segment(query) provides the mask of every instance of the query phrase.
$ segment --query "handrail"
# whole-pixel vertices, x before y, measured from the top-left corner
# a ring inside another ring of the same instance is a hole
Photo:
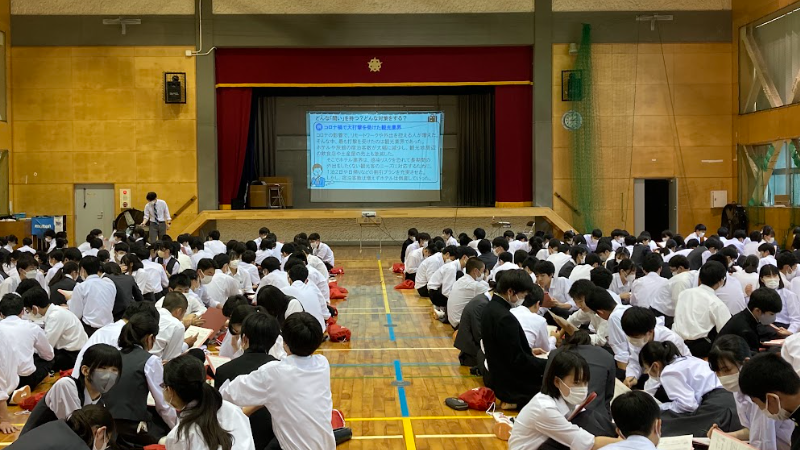
[[[177,217],[182,213],[193,203],[197,200],[197,195],[193,196],[176,211],[172,216],[173,219]]]

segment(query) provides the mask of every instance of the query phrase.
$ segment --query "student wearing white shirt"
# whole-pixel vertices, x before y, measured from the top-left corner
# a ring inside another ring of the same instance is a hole
[[[432,241],[423,251],[424,259],[418,268],[414,280],[415,288],[420,296],[425,298],[429,297],[428,281],[442,265],[451,260],[451,253],[455,253],[455,247],[444,247],[442,242],[438,241]]]
[[[798,271],[798,261],[793,252],[787,251],[782,251],[777,258],[777,266],[780,272],[781,279],[785,287],[796,294],[800,289],[800,277],[797,277]]]
[[[103,248],[103,241],[99,237],[95,237],[89,242],[90,248],[82,252],[82,256],[97,256],[99,251]]]
[[[113,308],[116,296],[116,287],[112,281],[102,277],[100,260],[95,257],[89,256],[82,259],[80,265],[80,273],[84,281],[76,285],[68,302],[69,310],[75,314],[81,321],[89,338],[98,329],[113,322]]]
[[[175,292],[183,294],[186,298],[188,305],[187,309],[182,320],[183,324],[187,327],[193,325],[202,325],[202,320],[200,318],[207,310],[200,297],[191,290],[192,282],[190,275],[193,274],[196,278],[196,273],[191,269],[185,273],[180,273],[171,277],[170,276],[169,292]],[[155,303],[156,308],[163,308],[164,297]]]
[[[483,262],[476,257],[468,258],[465,269],[466,274],[454,282],[447,301],[447,312],[446,316],[451,326],[457,329],[460,323],[462,314],[467,304],[476,296],[489,291],[489,284],[484,280],[484,272],[485,266]]]
[[[607,321],[607,342],[613,353],[617,368],[618,378],[624,378],[627,365],[630,359],[630,347],[628,339],[621,325],[621,319],[625,311],[632,306],[618,304],[611,296],[610,291],[600,288],[591,290],[585,298],[585,303],[588,308],[595,312],[596,315]]]
[[[570,248],[567,244],[563,244],[558,247],[558,252],[552,253],[548,256],[547,261],[553,263],[555,270],[555,274],[559,274],[562,268],[571,258],[569,254]]]
[[[595,268],[602,266],[602,261],[600,256],[590,252],[585,258],[582,264],[577,265],[572,268],[568,277],[567,278],[573,283],[578,280],[589,280],[591,271]]]
[[[43,379],[48,376],[54,356],[54,352],[43,329],[30,321],[22,319],[24,308],[23,298],[16,294],[6,294],[0,301],[0,328],[14,338],[2,344],[11,347],[15,355],[15,360],[19,362],[18,367],[19,387],[29,386],[33,391]]]
[[[515,270],[519,268],[516,264],[513,263],[513,255],[508,252],[502,252],[497,255],[497,262],[490,272],[489,275],[489,281],[496,282],[496,278],[498,273],[502,271],[511,270]]]
[[[708,261],[714,261],[718,262],[726,268],[726,274],[725,283],[714,292],[716,296],[728,309],[731,315],[737,314],[747,308],[747,303],[743,293],[743,289],[738,279],[730,275],[731,269],[728,269],[733,262],[729,257],[720,252],[711,256]]]
[[[153,301],[161,296],[161,293],[166,290],[169,284],[168,275],[164,266],[145,257],[144,253],[147,250],[137,249],[136,252],[142,263],[143,269],[147,277],[146,289],[141,289],[143,297],[147,300]]]
[[[423,248],[427,246],[431,236],[426,233],[419,233],[417,236],[417,241],[408,246],[406,250],[405,265],[405,279],[414,280],[418,269],[424,258],[423,252]]]
[[[744,262],[741,267],[736,266],[733,268],[737,269],[732,275],[737,278],[742,286],[745,297],[749,297],[750,293],[759,287],[759,281],[758,266],[759,260],[757,256],[751,255],[746,257]]]
[[[85,241],[80,244],[77,248],[82,254],[87,251],[91,249],[91,241],[95,238],[102,235],[102,231],[98,229],[92,229],[86,237]]]
[[[324,333],[325,327],[325,321],[323,308],[327,310],[327,306],[322,304],[323,300],[316,286],[307,283],[308,275],[308,270],[303,264],[297,264],[292,267],[288,273],[289,287],[281,289],[284,294],[291,296],[298,300],[302,306],[304,311],[312,315],[319,323],[321,329]]]
[[[50,266],[45,277],[45,284],[48,288],[45,289],[49,292],[49,286],[51,281],[55,275],[63,266],[63,260],[64,256],[63,252],[59,250],[54,251],[49,253],[48,256]]]
[[[590,234],[585,234],[584,239],[586,242],[587,247],[591,253],[595,253],[600,239],[603,237],[602,230],[598,229],[594,229]]]
[[[122,358],[122,369],[118,381],[110,391],[103,396],[106,407],[115,419],[118,434],[120,438],[127,442],[143,446],[155,444],[166,434],[166,430],[161,431],[152,421],[147,405],[149,393],[155,402],[155,408],[170,430],[177,424],[176,410],[164,399],[163,384],[163,363],[160,357],[150,354],[159,331],[157,319],[146,313],[139,313],[132,316],[120,333],[119,342]],[[146,431],[142,433],[141,421],[147,425]]]
[[[665,326],[671,328],[674,321],[675,309],[679,295],[686,290],[696,286],[696,273],[690,270],[690,264],[687,258],[681,255],[678,255],[670,259],[669,265],[673,275],[667,282],[665,286],[653,300],[651,307],[658,316],[665,316]]]
[[[761,243],[758,248],[758,253],[760,258],[759,265],[759,270],[766,265],[773,265],[777,267],[777,261],[775,257],[775,247],[773,244],[765,243]]]
[[[708,228],[703,224],[696,225],[693,233],[691,233],[685,237],[684,242],[688,242],[693,239],[697,240],[699,243],[702,242]]]
[[[216,450],[220,448],[235,450],[255,450],[251,428],[249,419],[240,408],[222,399],[221,395],[205,381],[205,368],[202,362],[188,354],[169,361],[164,368],[164,394],[170,405],[181,412],[176,427],[170,431],[166,438],[165,447],[170,450]]]
[[[773,289],[780,295],[782,302],[782,309],[777,315],[774,325],[777,329],[776,331],[779,338],[783,338],[787,337],[791,334],[797,333],[800,329],[800,301],[796,295],[785,287],[780,277],[780,273],[776,266],[768,265],[761,268],[760,273],[759,287]],[[766,338],[772,338],[772,335],[767,335]]]
[[[44,240],[46,248],[45,253],[49,254],[55,250],[56,250],[56,232],[52,229],[47,229],[44,233]]]
[[[611,409],[611,413],[618,433],[624,440],[604,447],[605,450],[656,450],[662,433],[661,411],[657,402],[652,396],[642,391],[633,391],[625,393],[614,399]]]
[[[205,250],[215,256],[219,254],[223,254],[227,253],[227,247],[224,243],[220,241],[220,234],[218,230],[214,230],[208,233],[208,240],[204,244]]]
[[[628,338],[630,355],[626,370],[625,384],[630,387],[640,384],[640,380],[645,373],[640,364],[640,351],[647,343],[669,341],[673,343],[683,356],[691,356],[691,352],[684,342],[682,338],[671,330],[657,323],[656,317],[651,310],[639,307],[630,307],[623,314],[620,321],[620,325]],[[644,389],[654,395],[659,385],[658,381],[649,377],[644,384]]]
[[[676,307],[673,331],[681,337],[694,356],[701,358],[707,357],[711,344],[719,332],[731,318],[731,313],[725,304],[715,295],[715,291],[725,283],[726,275],[725,268],[719,263],[715,261],[710,261],[703,266],[699,273],[700,286],[683,291],[680,295]]]
[[[268,227],[261,227],[259,230],[259,236],[254,239],[253,240],[258,248],[259,247],[260,247],[262,242],[267,239],[269,234],[271,233]]]
[[[220,387],[222,398],[238,406],[263,405],[269,410],[277,442],[267,447],[277,444],[284,450],[297,450],[306,449],[333,450],[336,445],[330,419],[332,400],[330,384],[330,366],[325,356],[313,354],[322,342],[323,334],[316,326],[316,319],[308,313],[302,312],[290,315],[283,324],[282,333],[288,356],[280,361],[269,362],[248,375],[242,375]],[[301,267],[297,265],[292,271]]]
[[[47,340],[54,350],[54,356],[51,370],[56,371],[66,370],[73,367],[78,354],[88,339],[85,330],[76,316],[67,309],[52,305],[48,295],[44,290],[37,287],[30,289],[24,293],[22,297],[25,309],[35,317],[43,317],[44,323],[44,330]]]
[[[569,316],[565,330],[569,336],[573,334],[584,325],[588,324],[592,333],[590,336],[591,345],[603,347],[606,346],[608,337],[608,322],[597,314],[590,308],[586,305],[585,301],[594,289],[602,289],[589,280],[577,280],[570,288],[569,294],[575,303],[578,309]]]
[[[164,236],[171,225],[172,220],[167,203],[163,200],[157,198],[156,192],[148,192],[146,198],[148,202],[144,208],[144,215],[142,223],[139,225],[143,228],[149,224],[149,242],[154,243],[159,240]]]
[[[286,272],[280,270],[280,261],[274,257],[267,257],[262,263],[262,268],[265,274],[265,276],[260,280],[258,288],[256,291],[256,296],[265,286],[274,286],[280,289],[289,286]]]
[[[650,342],[641,349],[640,358],[643,370],[652,378],[659,380],[669,401],[660,404],[662,412],[662,432],[671,436],[683,435],[706,436],[713,425],[717,425],[724,432],[736,431],[742,428],[736,413],[736,403],[731,393],[723,389],[718,378],[711,370],[707,362],[693,356],[684,356],[672,342]]]
[[[18,431],[18,428],[12,425],[12,416],[9,412],[7,406],[9,403],[13,404],[12,400],[21,400],[19,397],[30,393],[27,389],[16,391],[19,384],[18,368],[19,364],[16,353],[11,346],[4,345],[0,345],[0,433],[5,434],[10,434]],[[0,326],[0,339],[3,342],[9,342],[15,337]],[[17,398],[12,397],[16,394]]]
[[[789,448],[791,444],[791,436],[795,426],[791,420],[775,421],[767,417],[749,397],[741,393],[739,386],[739,374],[743,366],[751,356],[751,350],[746,341],[741,336],[733,335],[722,335],[715,341],[708,358],[709,365],[717,376],[723,388],[734,395],[738,416],[743,428],[737,431],[731,431],[730,436],[743,441],[749,441],[750,445],[760,450],[776,450],[780,448]],[[708,430],[710,435],[713,430]]]
[[[256,256],[255,263],[263,266],[263,262],[266,258],[271,257],[275,257],[274,252],[276,241],[269,239],[263,239],[259,244],[258,250],[256,252]]]
[[[207,294],[214,305],[224,305],[229,297],[240,294],[239,283],[232,277],[223,271],[227,269],[229,261],[227,255],[222,254],[215,256],[214,261],[207,259],[203,259],[198,262],[198,276],[205,288]]]
[[[191,259],[192,265],[195,270],[198,264],[201,259],[213,259],[214,254],[205,250],[201,239],[197,237],[190,238],[190,244],[192,252]]]
[[[478,243],[482,240],[486,239],[486,233],[484,229],[480,228],[476,228],[473,232],[473,239],[469,242],[468,246],[469,246],[477,250]]]
[[[453,285],[457,279],[463,276],[463,270],[469,257],[477,257],[477,251],[468,247],[457,247],[455,251],[455,259],[441,266],[431,278],[429,284],[429,292],[431,296],[431,302],[437,307],[439,311],[445,311],[447,306],[447,300]],[[441,315],[439,319],[444,321]]]
[[[444,241],[445,246],[459,246],[459,242],[453,235],[453,230],[450,228],[446,228],[442,230],[442,237]]]
[[[181,271],[181,265],[175,255],[176,253],[180,253],[177,248],[177,244],[172,242],[157,241],[153,246],[156,250],[157,257],[155,261],[163,267],[166,273],[167,277],[177,274]]]
[[[636,276],[636,270],[635,266],[631,260],[627,258],[620,260],[616,267],[617,271],[613,275],[612,282],[609,289],[618,295],[628,305],[631,294],[631,288]]]
[[[27,237],[26,237],[24,238],[23,239],[23,246],[18,248],[17,251],[18,251],[22,253],[29,253],[35,256],[36,250],[31,247],[31,246],[33,242],[31,238]]]
[[[308,240],[312,250],[313,255],[321,259],[327,268],[329,270],[333,268],[335,264],[334,253],[328,245],[322,242],[318,233],[310,233]]]
[[[588,431],[570,422],[567,418],[576,406],[582,403],[587,396],[590,373],[589,366],[585,359],[575,352],[563,351],[557,354],[549,364],[543,380],[542,389],[519,413],[512,428],[508,446],[509,450],[538,450],[549,438],[572,450],[595,450],[618,441],[618,438],[595,436]]]
[[[85,406],[98,404],[103,407],[102,395],[108,392],[116,383],[122,368],[122,359],[119,350],[114,346],[103,344],[95,344],[85,352],[84,364],[75,372],[75,377],[68,376],[59,378],[49,390],[41,401],[39,401],[31,412],[19,436],[21,436],[42,425],[57,420],[65,420],[74,412]]]
[[[285,265],[285,269],[287,270],[287,274],[291,272],[291,268],[297,265],[301,265],[306,269],[308,274],[306,280],[308,285],[315,287],[321,311],[325,320],[331,317],[328,308],[330,294],[328,282],[326,277],[318,272],[313,267],[309,267],[303,260],[304,256],[301,252],[295,256],[290,257]]]
[[[544,297],[544,293],[540,287],[534,284],[532,289],[525,298],[521,305],[510,310],[512,314],[518,321],[526,337],[528,344],[532,350],[538,349],[544,352],[549,352],[556,348],[555,337],[549,336],[547,322],[542,316],[538,314],[539,306]]]
[[[149,352],[153,355],[159,356],[165,362],[177,357],[187,350],[189,346],[194,344],[197,339],[197,336],[190,337],[184,342],[185,327],[182,321],[188,307],[188,302],[183,294],[176,292],[170,292],[163,298],[163,306],[158,308],[159,318],[159,332],[153,345]]]
[[[36,279],[39,272],[38,269],[38,264],[34,258],[28,254],[24,254],[19,256],[13,269],[5,272],[10,276],[0,283],[0,297],[10,293],[14,293],[21,282],[26,279]]]
[[[564,318],[568,317],[569,313],[577,309],[572,299],[568,294],[572,284],[568,279],[555,276],[555,268],[552,262],[548,261],[538,261],[534,268],[536,283],[543,289],[546,294],[545,299],[542,304],[543,308],[539,310],[541,315],[548,310]]]
[[[663,265],[663,261],[660,255],[656,253],[650,253],[646,255],[642,264],[642,268],[646,274],[645,276],[637,279],[633,282],[631,289],[630,304],[634,306],[638,306],[646,308],[650,308],[652,302],[662,288],[667,284],[668,280],[660,275]]]

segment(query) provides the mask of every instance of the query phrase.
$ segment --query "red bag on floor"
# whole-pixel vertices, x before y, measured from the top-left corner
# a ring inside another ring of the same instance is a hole
[[[340,290],[339,288],[335,287],[331,287],[330,290],[330,299],[335,300],[346,299],[347,295]]]
[[[332,342],[346,342],[350,340],[351,336],[351,331],[344,327],[335,323],[331,323],[333,324],[329,324],[327,329],[329,337]]]
[[[338,409],[333,409],[331,422],[333,430],[346,427],[345,419],[342,413]]]
[[[398,274],[403,273],[405,268],[404,264],[402,263],[394,263],[392,267],[392,272]]]
[[[470,390],[460,395],[458,398],[468,404],[469,408],[481,411],[485,411],[495,402],[496,398],[494,393],[491,389],[484,387],[479,387]]]
[[[20,408],[27,411],[32,411],[36,405],[43,399],[47,392],[37,393],[39,394],[32,395],[22,400],[22,401],[19,405]]]
[[[343,267],[334,267],[329,270],[329,274],[333,275],[337,275],[344,274],[344,270]]]
[[[404,281],[394,287],[394,289],[399,290],[410,289],[414,289],[415,287],[415,282],[412,280],[404,280]]]
[[[338,289],[341,293],[346,294],[348,293],[348,290],[346,288],[338,286],[338,281],[333,281],[329,282],[329,287],[330,289],[334,289],[334,288]]]

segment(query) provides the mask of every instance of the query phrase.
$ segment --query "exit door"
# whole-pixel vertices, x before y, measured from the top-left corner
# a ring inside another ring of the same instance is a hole
[[[678,221],[677,200],[677,179],[634,179],[634,226],[637,234],[643,231],[649,232],[654,240],[660,240],[661,232],[668,229],[677,232]]]
[[[114,219],[114,189],[113,185],[75,185],[75,241],[74,246],[81,244],[92,229],[99,229],[103,231],[106,236],[110,236],[112,223]]]

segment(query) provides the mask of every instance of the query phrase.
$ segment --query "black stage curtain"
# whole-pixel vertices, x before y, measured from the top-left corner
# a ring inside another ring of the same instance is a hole
[[[495,154],[494,100],[492,92],[461,95],[458,96],[459,119],[458,144],[459,177],[458,182],[458,193],[457,197],[459,206],[487,207],[495,206],[495,166],[494,162]]]
[[[246,201],[248,185],[262,177],[273,177],[276,173],[276,97],[267,95],[259,95],[259,90],[254,90],[253,95],[247,148],[239,192],[238,202],[234,202],[233,209],[243,208]]]

